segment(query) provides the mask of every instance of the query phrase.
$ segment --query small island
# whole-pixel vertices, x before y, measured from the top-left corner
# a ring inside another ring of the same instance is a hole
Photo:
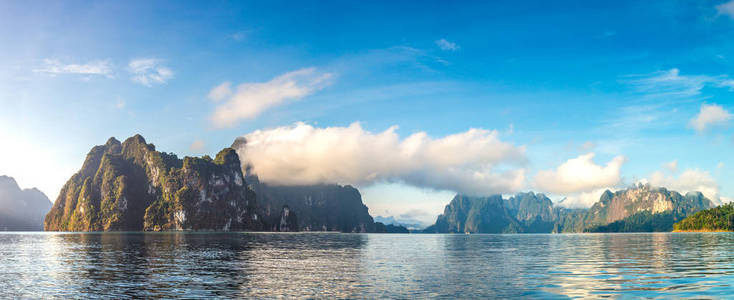
[[[674,232],[729,232],[734,231],[734,204],[730,203],[709,209],[700,211],[682,220],[674,225]]]

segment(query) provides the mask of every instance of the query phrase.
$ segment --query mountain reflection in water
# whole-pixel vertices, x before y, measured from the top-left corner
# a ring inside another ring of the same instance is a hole
[[[588,298],[612,296],[649,297],[719,297],[734,294],[733,233],[680,233],[602,234],[439,235],[427,234],[397,235],[377,234],[297,233],[282,234],[274,233],[0,233],[0,288],[6,298],[110,298],[191,297],[222,298],[245,297],[261,298],[276,297],[359,298],[471,297]]]

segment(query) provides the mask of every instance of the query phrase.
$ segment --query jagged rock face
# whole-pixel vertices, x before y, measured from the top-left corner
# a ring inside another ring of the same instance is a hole
[[[548,222],[554,221],[556,218],[553,211],[553,202],[543,194],[536,194],[532,192],[527,193],[520,193],[508,199],[506,203],[507,207],[516,218],[521,221],[529,221],[538,219]]]
[[[613,193],[607,190],[600,198],[600,201],[594,204],[582,218],[582,227],[586,228],[603,225],[623,220],[637,214],[648,213],[651,215],[662,214],[669,214],[671,219],[670,221],[672,226],[673,219],[681,219],[698,211],[714,207],[713,203],[699,192],[690,192],[683,196],[677,192],[668,190],[664,188],[651,187],[650,185],[639,185],[635,187]],[[577,227],[575,231],[579,231]]]
[[[94,147],[88,155],[80,171],[72,176],[62,189],[60,194],[45,220],[45,229],[53,231],[195,230],[261,230],[262,224],[256,213],[255,198],[253,191],[248,189],[241,172],[239,159],[234,149],[228,148],[221,151],[214,160],[206,156],[202,158],[186,157],[182,160],[172,154],[156,151],[154,145],[146,143],[142,136],[136,135],[121,143],[112,137],[105,145]]]
[[[43,220],[45,215],[51,207],[51,202],[42,192],[35,188],[21,190],[14,178],[6,176],[0,176],[0,230],[27,231],[43,230]]]
[[[278,231],[283,207],[287,206],[291,214],[297,215],[297,230],[304,231],[329,231],[352,232],[376,232],[374,220],[369,214],[368,209],[363,203],[359,191],[351,186],[345,186],[330,184],[324,184],[304,186],[273,186],[259,182],[256,176],[248,176],[247,180],[255,191],[259,205],[259,212],[266,226],[267,230]]]

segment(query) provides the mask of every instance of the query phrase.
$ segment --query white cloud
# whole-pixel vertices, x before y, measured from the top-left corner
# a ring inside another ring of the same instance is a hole
[[[232,127],[242,120],[254,118],[266,110],[290,100],[297,100],[323,88],[329,84],[333,74],[319,72],[314,68],[306,68],[286,73],[264,83],[244,83],[239,85],[234,93],[230,90],[228,81],[210,90],[209,97],[213,100],[221,101],[228,97],[225,102],[218,106],[211,117],[212,123],[217,127]]]
[[[443,39],[436,40],[435,42],[438,47],[442,50],[447,51],[455,51],[459,49],[460,47],[455,43],[442,38]]]
[[[132,75],[131,79],[133,81],[149,87],[155,84],[165,84],[169,79],[173,78],[174,74],[169,68],[161,64],[161,60],[152,58],[140,58],[131,60],[128,65],[128,70]]]
[[[697,132],[703,132],[707,127],[711,126],[720,125],[724,125],[732,118],[732,114],[730,113],[721,106],[714,104],[702,104],[699,112],[694,118],[690,120],[690,126],[694,128]]]
[[[429,137],[425,132],[419,132],[402,139],[395,132],[398,127],[392,127],[382,132],[375,133],[364,130],[358,122],[346,127],[315,128],[302,122],[291,126],[255,131],[244,136],[248,143],[238,149],[244,165],[252,165],[252,170],[262,181],[282,185],[294,185],[324,183],[334,183],[366,185],[376,182],[400,182],[419,187],[425,187],[471,194],[483,195],[516,192],[525,185],[525,170],[521,167],[526,163],[525,148],[501,141],[498,137],[499,133],[493,130],[474,129],[440,138]]]
[[[734,1],[730,1],[723,3],[716,6],[717,14],[718,15],[726,15],[730,17],[730,18],[734,18]]]
[[[566,161],[555,170],[549,170],[539,171],[535,177],[535,186],[545,192],[564,194],[568,193],[587,192],[596,189],[617,185],[621,182],[620,170],[622,166],[626,161],[625,156],[619,156],[615,157],[604,166],[598,165],[593,162],[594,153],[588,153]]]
[[[589,208],[595,203],[599,201],[602,194],[607,190],[613,191],[615,189],[612,187],[602,188],[594,189],[589,191],[573,193],[569,195],[563,200],[557,203],[557,205],[568,208]]]
[[[64,64],[55,59],[45,59],[42,67],[41,67],[32,71],[39,73],[45,73],[53,75],[64,74],[94,75],[98,75],[102,76],[111,77],[112,71],[112,65],[109,60],[97,60],[82,64]]]
[[[698,191],[704,194],[708,198],[713,201],[720,204],[722,201],[719,194],[720,190],[720,186],[709,172],[696,169],[688,169],[682,173],[677,177],[671,176],[659,171],[652,173],[648,181],[652,186],[660,186],[680,192],[682,194],[693,191]]]
[[[678,171],[678,162],[677,160],[673,160],[673,161],[663,164],[663,167],[668,170],[672,173],[677,173]]]
[[[189,150],[195,153],[200,153],[204,150],[205,146],[205,143],[201,140],[196,140],[189,146]]]

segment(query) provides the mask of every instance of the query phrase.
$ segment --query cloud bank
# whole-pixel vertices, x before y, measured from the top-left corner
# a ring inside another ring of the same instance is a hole
[[[517,146],[500,140],[495,130],[474,129],[440,138],[429,137],[425,132],[419,132],[401,139],[396,132],[397,127],[392,127],[382,132],[375,133],[364,130],[358,122],[346,127],[316,128],[303,122],[290,126],[255,131],[244,136],[247,142],[237,148],[244,165],[249,165],[262,181],[280,185],[296,185],[322,183],[336,183],[361,185],[384,181],[401,182],[415,186],[455,191],[461,193],[481,195],[516,192],[525,186],[525,171],[523,167],[527,160],[524,146]]]
[[[727,124],[729,120],[731,120],[733,114],[730,113],[721,106],[714,104],[702,104],[699,112],[689,123],[692,128],[699,132],[705,131],[707,127],[714,126],[719,126]]]
[[[210,119],[213,125],[219,128],[232,127],[242,120],[253,119],[266,110],[290,100],[297,100],[323,88],[329,84],[333,75],[329,73],[318,72],[315,68],[305,68],[278,76],[267,82],[259,83],[244,83],[239,85],[235,91],[230,88],[231,82],[224,82],[210,91],[209,98],[216,102],[225,101],[218,105]]]

